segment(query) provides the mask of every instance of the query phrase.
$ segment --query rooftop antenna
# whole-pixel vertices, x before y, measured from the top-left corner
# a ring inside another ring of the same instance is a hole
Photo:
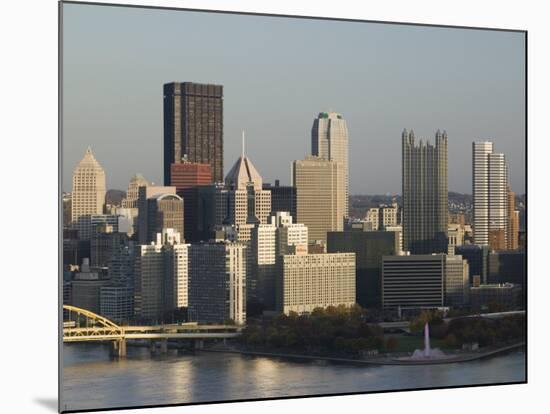
[[[241,156],[244,160],[245,148],[245,132],[246,131],[242,130],[242,154]]]

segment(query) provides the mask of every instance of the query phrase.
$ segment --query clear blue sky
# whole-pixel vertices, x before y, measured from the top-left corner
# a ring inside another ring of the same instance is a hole
[[[289,182],[291,161],[310,153],[310,129],[317,112],[331,110],[342,113],[348,124],[350,153],[350,190],[352,194],[398,194],[401,190],[401,131],[413,128],[417,137],[432,139],[437,129],[446,130],[449,137],[449,190],[471,193],[471,143],[475,140],[492,140],[496,151],[506,153],[512,189],[518,193],[524,192],[525,170],[525,140],[524,37],[522,33],[334,21],[85,5],[65,4],[63,19],[63,117],[63,189],[70,192],[72,171],[90,144],[106,172],[108,188],[126,189],[130,177],[138,172],[156,183],[162,183],[162,84],[173,81],[186,81],[222,84],[224,88],[224,167],[226,173],[240,154],[240,130],[246,129],[247,153],[267,183],[279,177],[284,184]]]

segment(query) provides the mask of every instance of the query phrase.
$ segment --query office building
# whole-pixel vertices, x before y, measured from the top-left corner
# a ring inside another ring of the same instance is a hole
[[[212,184],[212,173],[210,164],[202,163],[195,163],[184,160],[182,163],[175,163],[171,165],[171,180],[170,185],[175,187],[178,195],[183,198],[184,220],[184,235],[186,240],[194,242],[199,241],[200,237],[198,233],[199,197],[199,191],[197,187]]]
[[[307,253],[308,231],[306,225],[294,223],[288,212],[277,212],[270,220],[269,224],[260,224],[252,228],[250,244],[250,268],[247,274],[247,297],[249,301],[261,304],[265,310],[275,310],[275,294],[276,278],[279,270],[278,263],[282,254],[295,254],[296,252]]]
[[[116,251],[127,242],[128,238],[127,233],[115,232],[113,226],[108,224],[103,224],[98,226],[92,236],[90,242],[90,258],[91,266],[98,267],[108,267],[109,262],[115,251]]]
[[[502,284],[492,284],[473,286],[470,289],[470,305],[473,310],[482,311],[491,311],[490,306],[497,306],[499,310],[514,310],[522,308],[523,295],[521,286],[510,283],[504,283]]]
[[[246,247],[240,243],[219,242],[221,243],[202,243],[189,245],[189,306],[188,311],[189,319],[202,324],[209,323],[223,323],[230,320],[238,324],[244,324],[246,320]]]
[[[156,235],[156,240],[146,245],[136,246],[134,303],[136,315],[140,319],[152,322],[159,322],[166,319],[170,320],[172,313],[188,306],[188,249],[190,245],[182,243],[181,234],[170,227]]]
[[[197,237],[191,241],[196,242],[198,240],[206,241],[215,238],[215,233],[222,226],[228,222],[228,190],[224,184],[220,183],[215,183],[210,185],[202,186],[197,187],[198,199],[198,214]]]
[[[452,255],[455,254],[456,247],[464,245],[465,233],[464,227],[459,224],[448,224],[448,254]]]
[[[88,147],[84,156],[75,169],[73,173],[71,200],[71,221],[74,228],[78,230],[78,237],[82,240],[89,240],[90,236],[89,217],[93,215],[103,214],[103,210],[105,202],[106,187],[105,172],[94,156],[90,147]]]
[[[280,273],[277,279],[276,298],[276,307],[278,311],[288,315],[290,312],[307,313],[319,307],[323,308],[341,305],[351,306],[355,304],[356,293],[355,278],[355,253],[327,253],[325,254],[302,254],[282,255],[280,262]]]
[[[526,278],[526,256],[524,251],[518,251],[493,251],[488,253],[488,259],[487,272],[488,276],[487,281],[488,284],[495,284],[510,283],[522,286],[525,286]]]
[[[292,186],[281,186],[279,180],[275,180],[275,184],[273,185],[266,183],[263,184],[263,189],[271,192],[271,214],[273,215],[278,212],[282,212],[284,211],[289,212],[292,217],[296,218],[296,188]]]
[[[377,231],[379,230],[380,222],[380,211],[378,207],[372,207],[367,210],[366,213],[365,217],[364,222],[367,223],[367,228],[368,230]]]
[[[493,142],[473,142],[472,146],[473,192],[473,221],[474,243],[480,245],[489,245],[491,250],[501,250],[507,248],[508,210],[508,184],[506,160],[504,154],[493,152]]]
[[[382,307],[386,310],[436,308],[444,306],[444,282],[445,260],[446,254],[429,254],[424,255],[384,256],[382,260]]]
[[[469,282],[469,268],[467,260],[458,255],[447,255],[445,258],[444,293],[444,302],[445,306],[463,308],[467,306],[469,302],[470,283]]]
[[[339,196],[343,201],[344,207],[344,217],[349,217],[349,174],[348,151],[348,132],[347,125],[341,114],[330,112],[321,112],[314,121],[312,128],[312,155],[328,160],[335,161],[340,164],[342,171],[340,178],[340,183],[338,186]]]
[[[482,246],[478,245],[463,245],[455,247],[455,254],[463,257],[468,262],[469,268],[469,283],[473,284],[475,276],[479,276],[480,282],[482,284],[488,284],[488,262],[489,250],[487,245]]]
[[[239,233],[239,240],[244,241],[249,241],[251,228],[255,225],[267,223],[271,210],[271,191],[263,189],[263,182],[262,178],[251,161],[244,153],[244,143],[242,154],[228,173],[225,179],[225,183],[227,190],[227,214],[223,224],[234,225]]]
[[[100,315],[116,323],[127,322],[134,317],[134,292],[132,288],[125,286],[109,285],[100,287]]]
[[[317,241],[325,244],[328,231],[343,231],[344,207],[344,202],[340,188],[342,181],[342,168],[340,162],[327,160],[317,157],[309,156],[302,160],[295,160],[292,165],[292,185],[296,187],[297,201],[297,215],[296,222],[305,224],[308,228],[309,236],[309,243],[313,244]]]
[[[517,250],[519,246],[519,211],[515,207],[515,193],[508,188],[507,201],[507,211],[508,215],[507,224],[507,250]]]
[[[188,82],[173,82],[165,84],[163,88],[164,96],[164,184],[168,186],[171,182],[171,165],[185,161],[210,164],[213,182],[223,182],[223,86]]]
[[[145,244],[156,240],[156,233],[162,233],[162,228],[173,228],[183,236],[184,225],[183,222],[184,218],[183,205],[183,200],[176,193],[176,188],[172,186],[140,186],[138,192],[138,215],[137,219],[138,239],[140,244]]]
[[[148,186],[149,184],[147,180],[139,173],[134,175],[131,179],[129,183],[127,192],[125,197],[122,201],[122,208],[128,208],[137,209],[138,205],[139,191],[139,187],[144,186]]]
[[[350,230],[352,231],[333,232],[329,232],[327,236],[327,249],[328,253],[342,253],[346,252],[355,254],[356,264],[356,302],[364,308],[380,307],[381,303],[381,285],[382,257],[396,255],[400,251],[399,244],[399,236],[397,232],[389,231],[362,231]]]
[[[94,269],[90,268],[89,260],[85,258],[80,267],[80,271],[75,273],[74,278],[71,283],[71,303],[73,306],[88,310],[95,313],[100,313],[100,291],[101,287],[106,286],[110,283],[109,279],[105,278],[101,273]]]
[[[404,130],[402,134],[402,185],[403,207],[403,227],[404,249],[414,254],[421,254],[442,253],[447,251],[448,199],[447,164],[447,151],[448,141],[446,132],[441,133],[438,129],[435,135],[435,145],[421,141],[416,145],[413,131]]]

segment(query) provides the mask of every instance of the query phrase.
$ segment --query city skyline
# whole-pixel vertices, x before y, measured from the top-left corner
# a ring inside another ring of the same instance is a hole
[[[221,84],[224,89],[224,175],[238,157],[241,128],[247,131],[247,152],[259,167],[266,182],[290,183],[290,162],[308,155],[311,120],[321,111],[338,111],[347,121],[349,130],[350,168],[350,194],[400,194],[400,130],[412,128],[418,137],[430,137],[437,128],[448,130],[449,138],[449,190],[471,194],[471,142],[490,140],[507,156],[512,191],[524,193],[524,101],[523,34],[517,33],[441,28],[431,28],[370,23],[356,23],[344,26],[342,22],[261,17],[270,30],[282,35],[270,44],[271,57],[257,47],[262,39],[247,39],[245,34],[256,26],[260,17],[232,15],[222,24],[223,16],[195,12],[170,14],[159,10],[119,10],[107,6],[81,11],[82,6],[65,5],[65,12],[72,16],[65,28],[64,74],[67,87],[64,92],[63,191],[71,191],[69,178],[85,147],[90,144],[107,172],[107,189],[125,189],[131,177],[139,172],[156,184],[162,184],[162,84],[170,82],[199,82]],[[324,47],[336,48],[339,37],[368,39],[363,49],[377,52],[375,62],[369,53],[359,61],[352,60],[353,44],[341,50],[350,65],[343,67],[344,80],[332,61],[312,72],[306,62],[322,55]],[[204,26],[206,21],[214,34],[206,34],[205,48],[198,50],[187,43],[180,54],[169,54],[166,59],[155,59],[170,49],[167,34]],[[242,26],[233,27],[230,41],[241,48],[221,51],[214,46],[212,37],[228,26],[227,20]],[[139,24],[158,24],[159,20],[166,24],[151,38],[145,39],[136,31]],[[289,38],[303,24],[309,31],[307,37],[285,51]],[[90,64],[114,59],[111,71],[96,65],[97,73],[93,75],[83,67]],[[114,30],[113,22],[123,18],[128,31],[124,36]],[[284,74],[274,72],[282,69],[277,59],[287,59]],[[105,34],[92,30],[99,18]],[[255,52],[255,59],[249,62],[242,53]],[[119,59],[110,54],[115,50],[126,50]],[[382,67],[391,67],[390,76],[381,72]],[[314,83],[322,85],[322,92],[311,88]],[[210,65],[214,56],[219,59],[219,66]],[[127,157],[131,142],[140,142],[131,148],[131,157]],[[322,33],[331,24],[331,36]],[[431,57],[446,64],[433,65]],[[414,55],[406,49],[414,42]],[[196,66],[189,57],[201,58]],[[80,51],[83,45],[88,54],[84,57]],[[86,85],[86,93],[82,93],[79,84]],[[413,64],[396,65],[397,61]],[[107,43],[107,35],[114,45]]]

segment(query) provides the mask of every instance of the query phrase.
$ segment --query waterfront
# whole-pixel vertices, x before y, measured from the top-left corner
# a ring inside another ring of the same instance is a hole
[[[272,358],[205,352],[194,355],[178,355],[174,352],[164,356],[150,356],[148,348],[128,347],[128,358],[119,360],[110,360],[108,346],[101,344],[76,344],[63,346],[63,409],[70,410],[145,405],[170,404],[292,396],[451,386],[525,381],[525,352],[516,351],[486,359],[462,363],[422,366],[362,366],[332,363],[325,361],[300,361]]]

